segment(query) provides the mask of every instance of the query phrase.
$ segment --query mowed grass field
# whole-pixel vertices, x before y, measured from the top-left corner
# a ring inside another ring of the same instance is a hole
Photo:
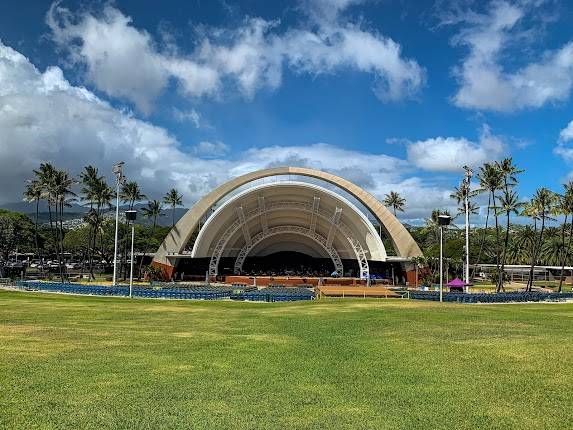
[[[136,300],[0,291],[0,428],[13,429],[177,429],[184,428],[251,429],[262,428],[299,429],[431,429],[571,429],[573,424],[573,304],[491,305],[463,305],[401,300],[325,300],[301,303],[251,303]]]

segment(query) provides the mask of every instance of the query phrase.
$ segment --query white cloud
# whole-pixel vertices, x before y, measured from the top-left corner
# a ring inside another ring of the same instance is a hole
[[[301,146],[253,148],[240,154],[237,158],[199,158],[200,151],[225,152],[229,148],[221,142],[203,142],[187,150],[165,129],[135,118],[126,111],[116,109],[84,88],[71,85],[64,77],[61,69],[53,67],[41,72],[24,56],[0,42],[0,164],[0,201],[20,200],[25,181],[42,162],[50,162],[77,175],[86,164],[93,164],[111,180],[111,165],[120,160],[126,162],[126,176],[139,182],[147,195],[152,198],[162,196],[167,189],[175,186],[182,192],[187,206],[220,183],[244,173],[271,166],[285,165],[306,166],[333,172],[359,184],[380,198],[391,190],[397,190],[405,196],[408,202],[405,216],[411,218],[424,218],[432,208],[449,205],[448,191],[415,177],[407,177],[409,170],[407,161],[394,157],[339,148],[328,144]]]
[[[498,159],[503,155],[506,150],[506,146],[500,138],[491,134],[489,129],[486,125],[481,132],[479,143],[472,142],[462,137],[458,138],[452,137],[438,137],[425,140],[408,143],[407,148],[408,160],[416,166],[422,169],[432,171],[461,171],[464,165],[476,166],[487,161]]]
[[[183,95],[194,97],[208,96],[220,97],[227,82],[234,84],[247,99],[263,88],[273,90],[281,85],[283,68],[287,66],[296,73],[307,73],[315,75],[351,70],[372,74],[375,79],[374,91],[382,100],[396,100],[413,95],[424,84],[425,72],[415,61],[402,56],[400,45],[391,39],[379,34],[366,31],[359,26],[337,20],[327,20],[308,28],[292,28],[280,34],[276,22],[255,18],[246,19],[236,30],[222,29],[204,30],[193,51],[185,56],[172,44],[162,49],[146,31],[135,28],[130,19],[108,4],[99,16],[86,12],[74,14],[54,2],[46,18],[58,47],[69,52],[72,63],[85,66],[87,81],[111,96],[131,101],[144,113],[151,111],[153,101],[164,91],[170,78],[175,78]],[[323,0],[315,4],[332,5],[337,12],[355,1],[345,0]]]
[[[200,157],[209,158],[213,158],[222,157],[228,154],[230,150],[230,147],[222,142],[218,141],[214,142],[206,141],[202,141],[194,147],[194,153]]]
[[[460,65],[453,70],[460,86],[452,101],[459,107],[472,109],[508,112],[528,108],[537,108],[549,103],[567,100],[573,88],[573,42],[567,43],[555,50],[538,55],[539,60],[518,67],[513,70],[503,65],[503,60],[509,56],[513,60],[522,56],[524,52],[517,50],[516,44],[523,48],[536,32],[536,28],[531,26],[531,14],[542,2],[509,2],[500,0],[490,2],[487,8],[488,12],[484,14],[468,11],[454,19],[450,18],[446,24],[463,24],[463,28],[453,40],[454,44],[467,47],[469,52]],[[513,49],[514,55],[509,54],[509,49]]]
[[[301,7],[306,13],[316,20],[320,22],[334,21],[338,18],[340,13],[347,9],[351,6],[360,4],[365,2],[367,0],[301,0]]]
[[[573,148],[572,148],[566,144],[573,140],[573,119],[565,128],[560,131],[560,133],[557,145],[554,149],[554,153],[562,157],[565,161],[569,163],[573,163]],[[569,178],[573,177],[573,172],[569,173]]]
[[[560,135],[559,137],[560,141],[565,142],[573,140],[573,119],[562,131],[561,129]]]
[[[174,108],[173,113],[174,118],[179,122],[190,122],[197,128],[201,128],[201,117],[199,113],[195,109],[191,109],[186,111],[184,111]]]

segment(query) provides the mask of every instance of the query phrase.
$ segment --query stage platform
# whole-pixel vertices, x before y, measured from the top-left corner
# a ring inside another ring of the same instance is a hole
[[[366,286],[367,282],[368,281],[357,278],[339,278],[323,277],[325,278],[311,277],[281,276],[259,276],[255,277],[251,276],[241,276],[234,275],[230,276],[226,276],[224,282],[227,284],[236,284],[255,285],[261,287],[270,285],[291,286],[301,286],[303,285],[315,287],[319,285],[320,282],[321,285],[344,286]]]
[[[387,298],[392,297],[401,297],[398,293],[392,291],[385,287],[377,286],[365,287],[367,286],[321,286],[316,288],[317,298],[326,297],[383,297]]]

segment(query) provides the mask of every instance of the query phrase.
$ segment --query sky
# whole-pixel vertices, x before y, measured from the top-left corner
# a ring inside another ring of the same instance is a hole
[[[437,208],[456,210],[449,196],[462,177],[464,164],[477,168],[485,162],[511,157],[525,172],[520,176],[519,195],[529,199],[541,185],[558,192],[573,174],[573,3],[565,0],[476,1],[360,0],[196,0],[163,2],[148,0],[86,1],[4,0],[0,5],[0,203],[20,201],[25,182],[42,162],[50,162],[76,175],[89,163],[111,178],[111,164],[124,160],[127,179],[138,181],[149,198],[159,198],[173,186],[182,193],[187,207],[218,184],[244,173],[271,166],[290,165],[317,168],[345,177],[382,199],[387,192],[397,191],[406,198],[405,210],[398,218],[416,225]]]

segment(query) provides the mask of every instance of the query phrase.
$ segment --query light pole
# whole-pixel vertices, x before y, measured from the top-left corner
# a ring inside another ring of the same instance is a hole
[[[134,228],[135,222],[137,215],[137,210],[129,210],[125,212],[127,222],[131,222],[132,229],[131,227],[131,254],[130,269],[129,292],[129,297],[132,298],[133,284],[133,280],[134,258]]]
[[[473,175],[473,172],[471,168],[467,166],[464,166],[465,173],[464,186],[465,213],[465,240],[466,244],[465,249],[465,277],[466,289],[468,288],[467,286],[470,282],[469,255],[470,251],[469,244],[469,196],[471,179]]]
[[[114,255],[113,274],[113,278],[112,285],[115,286],[116,284],[117,268],[117,259],[118,237],[119,215],[119,201],[120,185],[123,179],[122,169],[125,162],[120,162],[112,166],[112,171],[116,176],[116,204],[115,227]]]
[[[440,296],[440,302],[443,302],[443,229],[449,225],[451,221],[451,216],[443,214],[438,216],[438,223],[440,231],[440,253],[439,260],[440,282],[439,288]]]

